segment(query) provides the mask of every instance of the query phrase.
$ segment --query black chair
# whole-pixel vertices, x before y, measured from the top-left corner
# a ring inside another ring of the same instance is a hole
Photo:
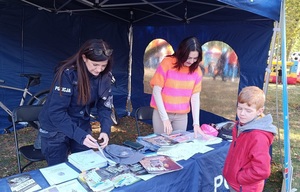
[[[138,136],[142,135],[140,133],[140,130],[138,122],[141,121],[147,121],[152,120],[153,108],[149,106],[144,106],[140,107],[136,110],[135,115],[136,127],[138,135]]]
[[[20,106],[13,110],[13,114],[12,118],[14,135],[16,151],[17,158],[18,168],[19,173],[22,173],[24,169],[33,163],[39,161],[45,160],[44,156],[42,154],[40,149],[35,149],[34,144],[27,145],[19,147],[18,135],[16,127],[17,123],[22,122],[38,121],[38,117],[40,112],[42,108],[42,105],[22,105],[24,106]],[[30,161],[27,164],[22,167],[21,162],[21,154],[26,160]],[[32,127],[33,131],[37,131],[38,130],[33,128]]]

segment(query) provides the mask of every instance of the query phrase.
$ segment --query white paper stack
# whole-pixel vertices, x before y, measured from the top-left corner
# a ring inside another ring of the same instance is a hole
[[[74,179],[78,177],[79,175],[79,173],[77,172],[68,165],[66,163],[63,163],[44,168],[41,168],[40,171],[43,175],[49,184],[49,185],[53,185],[57,184]]]
[[[97,152],[91,149],[89,150],[80,152],[69,155],[68,160],[68,161],[81,171],[85,171],[94,168],[99,168],[107,166],[107,162],[106,158],[102,157],[98,151]]]
[[[87,192],[87,190],[81,185],[77,179],[73,179],[75,180],[72,180],[62,183],[58,185],[54,185],[39,191],[40,192],[78,192]]]

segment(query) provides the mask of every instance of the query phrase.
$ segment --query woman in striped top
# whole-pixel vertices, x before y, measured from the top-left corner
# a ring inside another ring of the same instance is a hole
[[[183,130],[184,132],[187,128],[188,117],[187,115],[190,111],[192,107],[193,126],[195,135],[196,138],[198,134],[204,134],[200,128],[199,118],[200,104],[200,95],[202,80],[202,72],[199,65],[202,60],[202,50],[201,45],[196,37],[190,37],[183,40],[179,45],[178,49],[171,55],[166,56],[160,64],[150,82],[150,84],[153,89],[150,105],[154,108],[153,117],[153,122],[154,132],[159,134],[163,133],[170,134],[174,131]]]

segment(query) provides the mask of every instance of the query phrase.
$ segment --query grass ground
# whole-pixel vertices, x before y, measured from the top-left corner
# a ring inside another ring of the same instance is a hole
[[[273,144],[272,161],[272,172],[270,177],[267,181],[265,187],[264,192],[275,192],[280,191],[282,184],[283,140],[282,103],[282,85],[277,86],[271,83],[268,88],[266,108],[266,113],[271,113],[273,117],[275,125],[279,127],[280,134],[276,138]],[[205,78],[203,85],[203,90],[201,94],[201,108],[220,115],[230,119],[235,119],[235,104],[238,82],[223,82],[219,80],[211,81]],[[300,85],[288,85],[289,117],[289,121],[291,154],[291,158],[294,171],[292,183],[292,188],[300,189],[300,135],[299,131],[300,125],[299,117],[300,103]],[[17,173],[17,168],[13,134],[0,135],[0,141],[1,145],[0,152],[0,178],[6,177]],[[135,140],[137,134],[135,128],[135,123],[133,117],[122,117],[118,125],[112,127],[112,133],[110,142],[120,144],[126,140]],[[36,131],[31,128],[25,128],[19,131],[20,145],[28,144],[35,139]],[[36,169],[46,166],[46,162],[39,162],[30,166],[27,170]],[[145,134],[152,132],[152,128],[148,124],[141,123],[144,129]],[[94,133],[97,134],[97,126],[95,125]],[[277,107],[276,100],[279,101]],[[277,116],[277,108],[279,112]]]
[[[299,131],[300,125],[299,117],[300,105],[300,85],[288,85],[288,116],[287,120],[289,121],[290,151],[293,170],[292,188],[300,190],[300,135]],[[275,84],[270,84],[267,96],[267,107],[266,111],[273,115],[274,123],[279,129],[279,133],[274,141],[273,146],[273,166],[272,175],[271,179],[276,179],[276,177],[273,177],[281,171],[284,160],[284,153],[283,149],[284,145],[283,137],[284,139],[283,121],[283,117],[282,108],[283,110],[282,101],[282,84],[277,89]],[[277,112],[276,103],[277,97],[280,102],[278,104],[278,114]]]

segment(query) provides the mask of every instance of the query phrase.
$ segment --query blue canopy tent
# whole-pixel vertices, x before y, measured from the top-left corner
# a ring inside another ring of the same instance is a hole
[[[114,65],[113,72],[117,80],[117,84],[113,91],[115,98],[115,105],[120,116],[127,115],[126,106],[127,98],[131,99],[134,111],[138,106],[149,105],[149,95],[143,94],[143,54],[148,43],[155,38],[164,38],[175,47],[183,37],[191,35],[197,36],[202,43],[214,40],[224,41],[233,48],[239,56],[241,67],[241,73],[240,88],[249,85],[256,85],[262,88],[265,68],[273,27],[273,22],[279,18],[278,1],[268,4],[268,11],[263,11],[262,15],[253,14],[263,9],[263,3],[252,2],[234,3],[234,7],[218,1],[205,0],[199,1],[181,1],[175,0],[157,1],[103,1],[103,2],[87,0],[67,1],[58,0],[54,1],[22,0],[23,1],[13,0],[9,1],[1,0],[0,5],[1,10],[0,25],[0,40],[2,45],[0,51],[0,78],[5,80],[7,85],[22,87],[25,80],[17,76],[21,73],[42,73],[41,85],[32,88],[33,92],[42,89],[48,88],[53,76],[53,69],[58,62],[66,58],[76,51],[82,42],[90,38],[102,38],[109,42],[114,49]],[[10,109],[16,106],[20,97],[19,92],[0,89],[0,100]],[[7,124],[6,118],[7,114],[0,109],[1,129]],[[255,7],[253,13],[239,9],[238,5],[249,8]],[[128,91],[128,82],[134,82],[132,89]],[[129,42],[133,36],[133,42]]]
[[[203,43],[214,40],[223,41],[232,47],[239,56],[240,66],[240,79],[239,90],[246,86],[253,85],[263,88],[266,63],[275,21],[279,21],[281,0],[268,1],[258,0],[254,1],[246,0],[183,0],[107,0],[103,1],[95,0],[51,0],[47,1],[31,0],[0,0],[0,79],[5,80],[5,84],[20,87],[24,86],[24,80],[17,75],[21,73],[42,73],[41,84],[32,88],[33,92],[49,87],[53,76],[53,70],[57,63],[73,54],[84,41],[91,38],[103,38],[114,48],[114,65],[113,70],[117,83],[113,89],[115,105],[119,116],[124,116],[128,114],[126,106],[129,99],[134,110],[143,105],[149,105],[150,95],[143,92],[143,57],[146,46],[154,39],[159,38],[166,39],[175,48],[185,36],[196,36]],[[0,101],[11,109],[17,106],[20,92],[0,89]],[[201,123],[221,121],[222,117],[201,111]],[[6,112],[0,109],[0,132],[9,124]]]

